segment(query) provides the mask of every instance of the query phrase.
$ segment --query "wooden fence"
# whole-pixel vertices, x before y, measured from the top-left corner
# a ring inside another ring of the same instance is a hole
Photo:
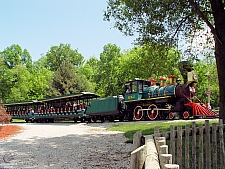
[[[142,136],[141,131],[136,133],[134,136],[133,152],[131,154],[131,169],[139,169],[147,168],[156,169],[163,168],[198,169],[225,169],[225,162],[224,139],[224,134],[223,136],[224,126],[222,120],[219,120],[219,124],[214,123],[211,125],[209,124],[209,120],[205,120],[205,124],[200,124],[196,125],[196,123],[192,121],[192,125],[178,126],[175,128],[172,124],[170,127],[170,131],[161,131],[160,133],[160,129],[157,125],[155,128],[154,135],[148,136]],[[150,141],[153,144],[149,144]]]
[[[143,168],[149,169],[147,168],[154,169],[161,169],[159,168],[168,169],[179,169],[179,165],[175,164],[172,164],[172,155],[168,153],[168,146],[166,145],[166,141],[165,137],[160,137],[152,135],[142,136],[142,131],[139,131],[134,134],[132,151],[131,156],[131,169],[145,169]]]

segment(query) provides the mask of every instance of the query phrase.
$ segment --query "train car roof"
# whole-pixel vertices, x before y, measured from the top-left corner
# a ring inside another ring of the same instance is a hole
[[[132,82],[138,81],[145,82],[149,82],[150,84],[149,80],[145,80],[137,78],[133,79],[135,80],[131,80],[125,83],[125,85],[128,85]]]
[[[42,102],[37,100],[29,100],[31,101],[26,101],[16,102],[12,102],[2,103],[3,106],[14,106],[18,105],[22,106],[23,105],[38,104],[42,104]]]
[[[80,93],[68,94],[69,95],[56,96],[54,97],[41,99],[40,101],[45,102],[57,100],[65,100],[63,99],[67,100],[70,100],[72,98],[74,99],[75,97],[76,100],[87,99],[97,98],[101,96],[98,95],[90,92],[78,92]]]

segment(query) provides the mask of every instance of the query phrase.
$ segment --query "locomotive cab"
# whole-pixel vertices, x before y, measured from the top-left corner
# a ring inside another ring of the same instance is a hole
[[[147,93],[149,89],[150,83],[151,82],[144,80],[135,79],[135,80],[127,82],[126,84],[125,82],[125,100],[128,101],[134,100],[138,100],[142,99],[144,94],[148,94]]]

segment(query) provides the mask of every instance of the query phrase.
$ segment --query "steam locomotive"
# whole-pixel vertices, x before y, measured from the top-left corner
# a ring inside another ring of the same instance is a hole
[[[201,102],[196,96],[196,90],[198,77],[196,73],[192,68],[187,73],[187,78],[184,82],[184,84],[180,84],[180,80],[173,75],[168,76],[169,80],[169,84],[166,84],[166,78],[161,76],[159,85],[153,77],[149,80],[144,80],[136,79],[125,83],[125,92],[124,96],[118,96],[96,99],[98,100],[91,100],[90,104],[91,106],[87,108],[87,117],[94,121],[98,119],[103,122],[106,118],[112,121],[115,119],[119,119],[120,121],[127,120],[138,120],[173,119],[177,116],[183,119],[188,119],[191,117],[197,118],[200,117],[214,117],[218,115],[207,107],[208,105]],[[191,101],[195,98],[198,102]]]

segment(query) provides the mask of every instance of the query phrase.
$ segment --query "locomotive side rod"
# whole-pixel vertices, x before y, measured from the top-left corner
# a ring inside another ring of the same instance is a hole
[[[154,109],[138,109],[138,114],[140,110],[141,111],[145,111],[146,110],[146,111],[151,110],[153,111],[154,110],[167,111],[171,110],[170,109],[156,108],[152,108]]]

